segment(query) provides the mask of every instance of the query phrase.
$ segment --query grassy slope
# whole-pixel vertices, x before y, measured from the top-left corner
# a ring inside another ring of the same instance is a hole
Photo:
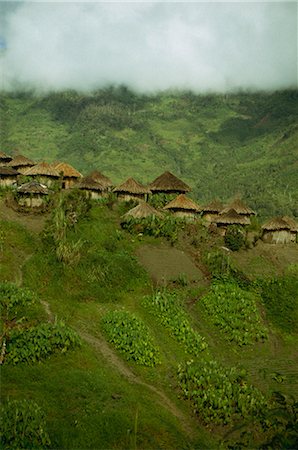
[[[166,93],[147,97],[135,94],[123,88],[97,91],[89,96],[71,92],[52,94],[42,98],[27,95],[3,96],[1,114],[3,118],[2,148],[9,153],[18,150],[35,159],[45,159],[49,161],[60,159],[71,163],[84,173],[94,168],[101,170],[118,182],[131,175],[144,182],[150,181],[166,169],[171,170],[191,184],[194,196],[202,203],[216,196],[226,200],[240,193],[263,217],[278,214],[298,215],[297,149],[298,130],[297,125],[297,91],[271,93],[197,96],[191,93]]]
[[[5,398],[30,398],[36,400],[45,410],[52,442],[56,448],[135,448],[133,432],[137,411],[139,415],[137,429],[137,448],[206,448],[217,447],[214,441],[192,416],[189,406],[179,399],[175,374],[178,363],[188,358],[184,351],[142,306],[140,301],[144,294],[151,292],[152,288],[147,276],[138,266],[132,257],[127,258],[141,242],[147,242],[147,237],[139,241],[120,231],[118,213],[98,206],[92,208],[90,218],[82,220],[73,233],[73,238],[83,237],[85,250],[81,261],[77,267],[64,267],[56,261],[51,247],[41,245],[40,238],[14,222],[1,222],[4,239],[1,263],[6,269],[2,271],[0,279],[14,279],[19,282],[19,260],[23,260],[22,277],[23,284],[37,292],[40,298],[48,303],[53,314],[73,327],[79,332],[97,339],[101,338],[100,321],[104,313],[112,309],[124,308],[140,316],[150,329],[161,351],[162,364],[155,369],[145,368],[124,362],[124,366],[130,370],[144,383],[148,383],[163,392],[186,418],[187,427],[193,430],[190,436],[185,430],[185,424],[177,420],[159,396],[145,386],[134,382],[121,374],[97,348],[84,341],[82,349],[63,356],[53,357],[43,363],[31,366],[3,367],[1,396]],[[189,301],[186,305],[193,325],[207,338],[212,356],[227,365],[240,364],[248,369],[250,380],[266,391],[279,390],[287,394],[294,394],[297,387],[297,369],[294,364],[295,339],[272,330],[269,342],[241,350],[225,341],[204,315],[199,303],[192,302],[207,288],[205,284],[189,290],[185,288]],[[99,257],[109,256],[109,270],[102,275],[105,267],[100,265]],[[286,380],[280,385],[273,378],[275,372],[282,372]]]

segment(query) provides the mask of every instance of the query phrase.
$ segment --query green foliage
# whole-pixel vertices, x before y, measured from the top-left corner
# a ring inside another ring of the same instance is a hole
[[[283,276],[277,277],[270,280],[259,280],[255,283],[260,289],[263,304],[266,310],[266,314],[269,320],[278,328],[283,331],[293,333],[297,332],[298,324],[298,279],[295,273]]]
[[[178,296],[175,292],[159,291],[154,294],[155,295],[144,297],[142,304],[154,315],[159,318],[160,322],[167,328],[168,328],[176,340],[184,345],[186,351],[189,353],[197,356],[201,352],[207,348],[207,344],[204,338],[191,327],[188,317],[181,304],[181,302]]]
[[[49,436],[46,430],[47,428],[43,413],[39,405],[32,401],[26,400],[8,400],[7,402],[3,403],[0,409],[1,412],[0,417],[0,435],[1,449],[6,450],[33,449],[40,450],[50,448],[51,444]]]
[[[59,352],[64,353],[70,349],[74,348],[80,345],[80,339],[76,333],[62,322],[59,322],[54,324],[46,323],[34,326],[24,329],[14,328],[9,332],[5,360],[5,364],[34,363],[50,356],[51,354]]]
[[[256,294],[252,292],[246,291],[240,288],[236,284],[228,283],[217,283],[212,286],[210,293],[203,297],[201,300],[209,316],[211,322],[218,327],[228,340],[236,342],[239,346],[251,344],[257,341],[262,341],[267,337],[268,333],[262,322],[258,309],[257,304],[260,300]]]
[[[253,387],[248,385],[245,380],[245,371],[240,371],[233,367],[228,369],[221,366],[215,361],[203,361],[194,363],[191,360],[184,365],[179,365],[178,370],[178,374],[179,384],[185,397],[192,401],[196,412],[206,423],[221,424],[228,424],[240,418],[262,418],[267,407],[267,403],[264,397],[260,391]]]
[[[1,320],[5,321],[9,321],[15,318],[20,318],[20,311],[25,307],[27,307],[36,300],[35,294],[28,289],[24,288],[21,288],[10,282],[2,282],[0,285],[0,304]]]
[[[183,224],[183,220],[178,220],[171,216],[165,216],[164,218],[160,218],[156,216],[151,216],[141,219],[130,218],[123,222],[122,223],[122,228],[129,232],[133,234],[142,234],[155,237],[164,237],[173,243],[177,240],[178,235],[178,231]]]
[[[244,246],[245,242],[245,232],[237,226],[229,226],[224,237],[224,241],[227,247],[233,251],[237,251],[241,249]]]
[[[250,283],[245,274],[236,268],[232,262],[230,256],[222,251],[218,250],[214,250],[216,251],[209,252],[204,256],[203,261],[205,263],[211,274],[213,279],[225,282],[234,282],[243,287],[248,286]]]
[[[167,204],[175,198],[177,197],[177,194],[173,194],[157,193],[159,194],[154,194],[150,196],[149,197],[148,203],[152,206],[157,209],[161,209]]]
[[[152,367],[159,363],[160,363],[159,352],[157,348],[154,344],[148,330],[142,321],[138,318],[130,313],[123,311],[111,311],[104,316],[102,323],[103,328],[110,342],[112,342],[119,351],[124,354],[127,360],[132,360],[141,365]]]

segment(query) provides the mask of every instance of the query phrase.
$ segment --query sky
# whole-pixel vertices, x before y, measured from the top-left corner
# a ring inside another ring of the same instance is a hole
[[[242,89],[257,90],[270,90],[297,87],[297,3],[284,1],[258,2],[235,1],[227,2],[171,2],[116,2],[26,1],[0,1],[0,66],[1,88],[7,90],[23,87],[45,91],[51,90],[74,89],[87,91],[112,84],[124,84],[140,92],[150,92],[168,89],[188,89],[198,92],[216,91],[224,92]]]

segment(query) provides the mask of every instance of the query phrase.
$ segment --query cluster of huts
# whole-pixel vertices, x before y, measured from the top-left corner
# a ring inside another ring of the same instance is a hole
[[[18,201],[20,205],[32,208],[40,207],[44,202],[45,197],[51,193],[51,188],[57,184],[63,189],[76,188],[85,192],[90,199],[98,199],[108,196],[112,191],[119,200],[128,201],[132,200],[138,201],[138,205],[133,208],[124,215],[123,220],[129,220],[130,218],[141,219],[151,216],[161,217],[166,211],[176,217],[191,220],[202,218],[205,224],[211,227],[216,227],[220,234],[225,235],[227,228],[233,224],[244,228],[251,224],[251,219],[256,213],[240,199],[236,199],[225,206],[218,200],[214,200],[207,205],[201,206],[186,195],[191,189],[187,184],[169,172],[165,172],[146,187],[131,177],[116,187],[110,179],[96,170],[92,172],[85,177],[72,166],[63,162],[48,163],[44,162],[37,163],[19,154],[13,158],[0,151],[0,187],[14,186],[18,194]],[[271,219],[262,226],[262,240],[269,243],[283,243],[296,242],[298,230],[296,222],[290,218],[285,216]],[[173,199],[160,210],[153,208],[147,201],[149,197],[157,194],[176,195]],[[26,176],[30,181],[20,184],[19,180],[23,180]]]

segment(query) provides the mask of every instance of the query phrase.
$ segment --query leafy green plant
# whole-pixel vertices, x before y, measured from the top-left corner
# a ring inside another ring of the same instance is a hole
[[[114,344],[119,351],[124,354],[127,360],[133,360],[138,364],[152,367],[160,362],[158,349],[154,344],[147,328],[140,319],[128,312],[124,311],[111,311],[105,315],[102,322],[102,326],[110,342]]]
[[[233,251],[237,251],[244,247],[245,241],[245,232],[237,226],[229,226],[224,237],[224,241],[227,247]]]
[[[223,424],[228,424],[240,418],[262,418],[267,407],[267,401],[261,392],[257,389],[248,385],[245,379],[245,371],[240,371],[235,368],[224,368],[215,361],[204,361],[196,362],[190,361],[183,365],[179,365],[178,370],[178,375],[179,385],[182,390],[184,397],[192,401],[195,410],[206,423]]]
[[[154,216],[141,219],[130,218],[122,223],[122,228],[132,234],[137,234],[141,233],[145,235],[156,237],[164,237],[173,243],[177,240],[178,235],[178,231],[181,227],[182,220],[177,221],[174,217],[168,216],[161,218]]]
[[[1,319],[5,322],[9,321],[15,318],[19,318],[19,314],[21,309],[26,306],[33,303],[36,299],[35,294],[26,288],[19,288],[16,284],[9,282],[2,282],[0,285],[0,303],[1,311],[0,309]]]
[[[7,400],[0,408],[1,413],[0,416],[0,435],[1,449],[5,450],[18,449],[38,449],[40,450],[52,447],[49,436],[46,430],[47,428],[44,415],[39,405],[32,401],[24,400]]]
[[[32,326],[26,329],[14,328],[9,332],[6,353],[4,360],[5,364],[34,363],[50,356],[51,354],[59,352],[64,353],[70,349],[80,345],[80,339],[76,333],[62,322],[59,322],[55,324],[46,323],[35,326]]]
[[[211,287],[211,291],[205,296],[201,300],[210,319],[210,321],[218,327],[228,340],[236,342],[239,346],[251,344],[257,341],[261,341],[267,338],[268,333],[261,320],[257,305],[259,298],[255,293],[243,290],[234,283],[216,283]]]
[[[157,291],[154,295],[145,297],[143,300],[143,305],[154,315],[159,318],[160,322],[168,328],[176,340],[184,345],[186,351],[194,355],[199,355],[201,351],[207,348],[207,344],[204,338],[191,327],[186,313],[183,308],[179,298],[177,294],[173,292],[161,291]]]

